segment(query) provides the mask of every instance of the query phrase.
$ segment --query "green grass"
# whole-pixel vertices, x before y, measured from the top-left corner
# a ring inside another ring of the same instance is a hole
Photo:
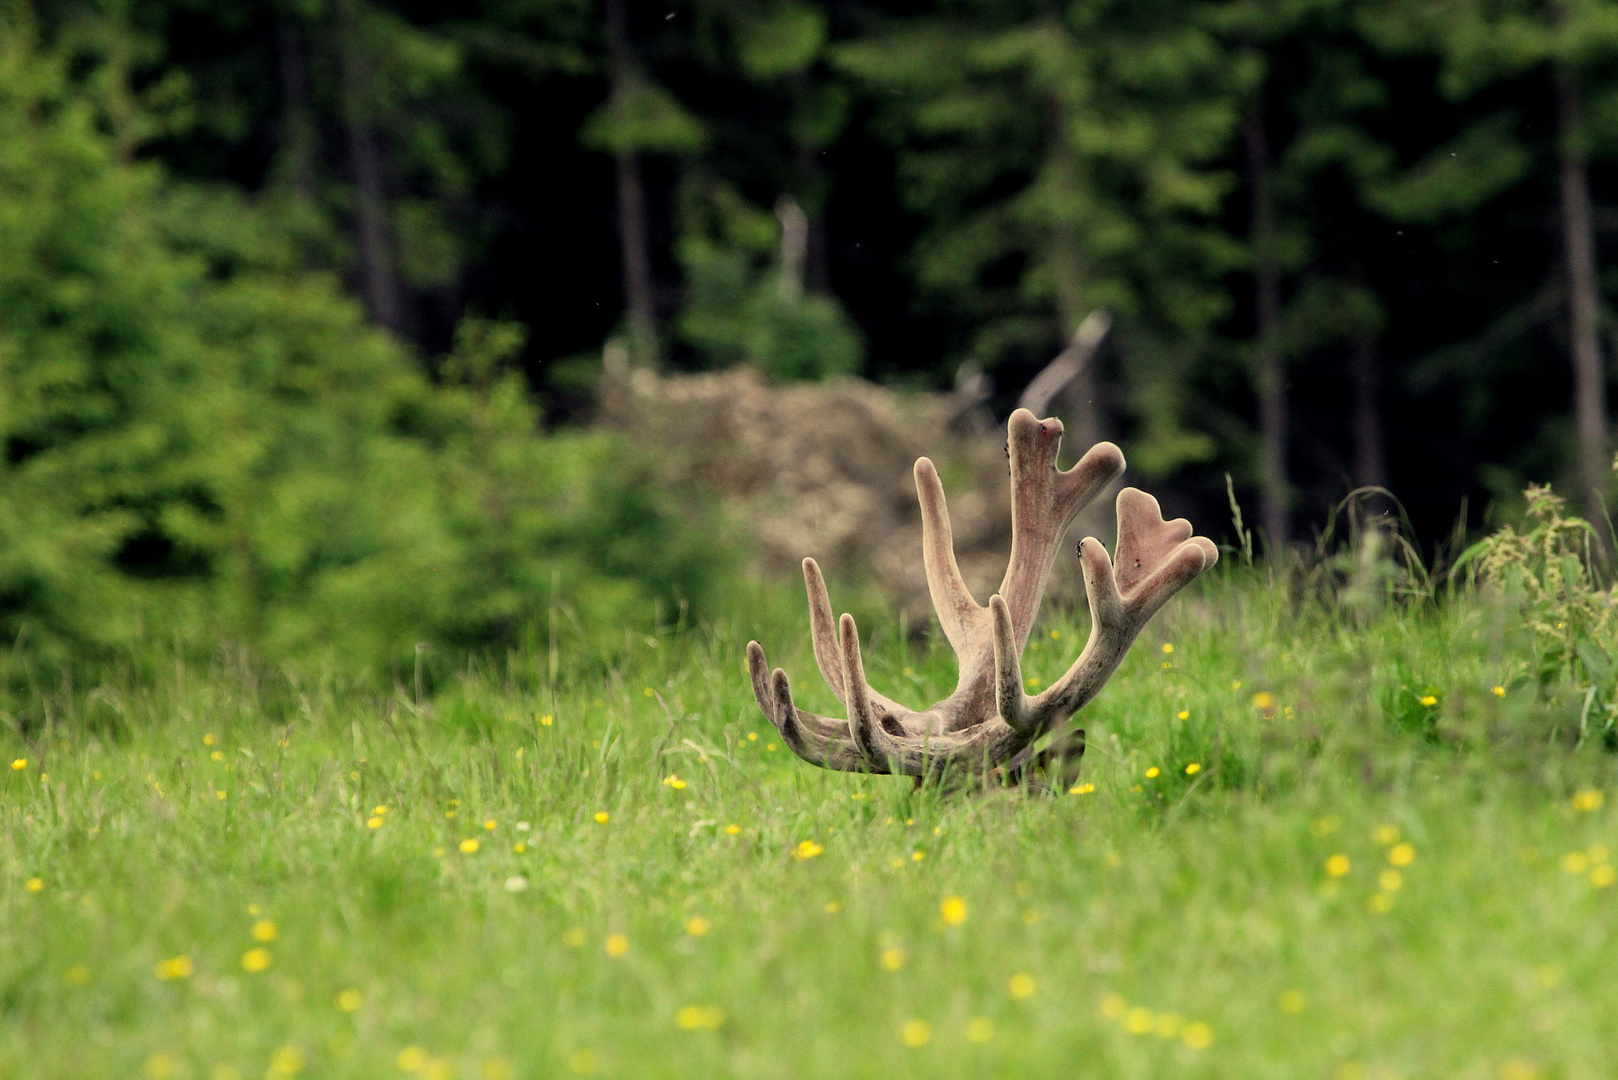
[[[1472,600],[1366,618],[1286,603],[1282,590],[1226,577],[1172,603],[1081,721],[1090,733],[1086,794],[948,793],[899,779],[826,773],[791,758],[751,702],[741,646],[752,635],[792,674],[802,706],[833,706],[809,659],[805,615],[768,597],[731,623],[633,643],[613,662],[569,653],[538,657],[442,680],[430,705],[221,665],[18,699],[8,751],[28,766],[0,771],[0,1075],[40,1077],[885,1077],[1594,1078],[1618,1074],[1618,982],[1612,968],[1618,887],[1604,887],[1618,842],[1611,809],[1578,792],[1613,790],[1614,755],[1571,742],[1578,701],[1528,683],[1514,619]],[[953,683],[953,658],[879,631],[866,656],[873,683],[904,701],[938,697]],[[1082,619],[1048,614],[1026,663],[1031,677],[1054,678],[1082,641]],[[964,920],[946,925],[943,903],[964,900]],[[1414,859],[1395,870],[1393,829]],[[243,969],[253,948],[268,950],[267,969]]]

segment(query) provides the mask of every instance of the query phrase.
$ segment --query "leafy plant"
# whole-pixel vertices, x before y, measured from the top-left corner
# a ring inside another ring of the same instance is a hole
[[[1509,524],[1466,550],[1457,561],[1457,571],[1470,566],[1477,581],[1515,607],[1534,642],[1533,656],[1525,665],[1542,686],[1565,678],[1584,696],[1579,728],[1581,740],[1595,728],[1611,734],[1618,723],[1618,673],[1614,664],[1614,637],[1618,630],[1618,587],[1601,585],[1597,534],[1588,522],[1565,513],[1565,500],[1546,486],[1530,485],[1526,490],[1527,518],[1523,532]]]

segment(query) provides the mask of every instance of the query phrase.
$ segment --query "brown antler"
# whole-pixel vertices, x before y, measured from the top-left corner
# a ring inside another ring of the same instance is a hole
[[[1008,568],[1000,589],[984,607],[974,601],[957,567],[943,488],[931,460],[920,458],[914,468],[923,521],[923,556],[930,593],[942,627],[961,668],[956,690],[926,711],[913,711],[875,692],[866,681],[855,620],[845,613],[835,625],[824,580],[814,559],[804,559],[814,653],[822,675],[848,713],[847,721],[819,716],[794,707],[788,678],[780,668],[769,674],[763,648],[749,641],[748,662],[756,699],[790,748],[807,761],[830,769],[921,777],[955,769],[1017,769],[1026,764],[1035,742],[1082,708],[1106,684],[1146,622],[1177,592],[1218,559],[1217,547],[1204,537],[1195,537],[1187,520],[1164,521],[1155,497],[1128,487],[1117,496],[1118,537],[1116,566],[1100,542],[1086,537],[1078,546],[1093,624],[1087,645],[1065,675],[1037,697],[1024,694],[1020,663],[1064,532],[1077,513],[1124,470],[1124,459],[1115,444],[1100,442],[1066,473],[1055,468],[1063,427],[1057,419],[1040,420],[1019,408],[1008,421],[1013,537]]]

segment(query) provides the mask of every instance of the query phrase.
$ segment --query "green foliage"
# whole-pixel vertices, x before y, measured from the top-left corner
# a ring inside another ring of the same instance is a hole
[[[1059,1076],[1078,1071],[1108,1077],[1404,1076],[1595,1077],[1609,1073],[1618,988],[1610,969],[1618,828],[1614,755],[1545,740],[1533,688],[1490,694],[1518,641],[1474,599],[1352,623],[1224,566],[1166,609],[1082,719],[1091,741],[1078,793],[965,795],[892,778],[822,772],[790,756],[754,705],[738,657],[754,635],[794,673],[814,668],[798,590],[749,595],[746,617],[639,640],[603,671],[582,641],[568,640],[563,664],[463,669],[430,700],[224,664],[199,668],[153,644],[149,679],[109,678],[0,702],[0,975],[11,1020],[0,1033],[0,1073],[50,1080],[96,1076],[565,1076],[906,1077]],[[956,681],[948,650],[883,633],[866,650],[873,683],[905,701],[932,700]],[[1062,672],[1083,641],[1083,622],[1057,612],[1037,629],[1030,675]],[[805,677],[804,705],[827,709],[835,699]]]
[[[1211,20],[1216,5],[1188,2],[1120,4],[1098,0],[1051,9],[1031,4],[972,4],[918,17],[837,51],[839,66],[868,85],[883,103],[884,125],[901,148],[903,194],[908,205],[930,224],[915,253],[916,276],[943,303],[971,310],[976,326],[972,357],[990,369],[1022,352],[1047,355],[1060,347],[1092,307],[1113,311],[1132,412],[1145,430],[1130,460],[1156,475],[1211,456],[1213,443],[1188,422],[1191,402],[1184,388],[1230,303],[1218,283],[1242,262],[1240,249],[1215,221],[1234,180],[1221,161],[1237,125],[1240,93],[1254,80],[1254,65],[1220,39]]]
[[[1564,514],[1565,500],[1546,487],[1531,486],[1526,490],[1527,519],[1523,533],[1509,524],[1463,553],[1460,563],[1471,566],[1478,580],[1494,591],[1519,615],[1533,642],[1531,654],[1520,663],[1522,677],[1542,687],[1568,681],[1583,701],[1576,726],[1580,740],[1597,732],[1610,739],[1618,725],[1618,587],[1601,587],[1602,572],[1597,564],[1598,538],[1588,522]]]
[[[620,629],[710,603],[731,558],[702,502],[659,484],[649,462],[603,435],[541,436],[538,411],[509,363],[523,337],[512,325],[467,320],[435,386],[393,338],[368,325],[331,279],[297,272],[295,253],[268,212],[220,190],[162,187],[155,171],[123,163],[54,64],[34,54],[20,34],[0,35],[0,309],[0,442],[0,635],[25,658],[52,666],[117,653],[143,638],[173,636],[205,650],[211,642],[238,642],[271,657],[321,657],[380,673],[410,658],[418,640],[460,651],[517,644],[531,625],[546,634],[560,611],[615,639]]]
[[[779,255],[777,223],[765,212],[749,204],[728,187],[718,185],[705,189],[694,186],[687,192],[686,228],[677,251],[688,281],[687,300],[676,327],[682,339],[694,347],[709,365],[719,366],[748,361],[783,380],[812,380],[859,371],[864,350],[857,330],[833,297],[804,292],[801,281],[802,267],[788,268]]]

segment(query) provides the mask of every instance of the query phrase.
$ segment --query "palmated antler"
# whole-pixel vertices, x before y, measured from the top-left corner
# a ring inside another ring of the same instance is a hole
[[[911,710],[874,691],[866,681],[855,620],[847,613],[834,625],[827,587],[814,559],[804,559],[814,652],[820,672],[849,715],[846,722],[796,709],[785,672],[768,669],[763,649],[755,640],[747,646],[749,670],[758,704],[797,756],[828,769],[921,777],[956,769],[980,771],[1025,765],[1034,742],[1071,717],[1100,691],[1146,623],[1174,594],[1218,560],[1217,548],[1182,519],[1164,521],[1156,498],[1130,487],[1117,496],[1118,539],[1116,565],[1099,541],[1086,537],[1078,547],[1092,619],[1090,640],[1066,674],[1038,696],[1024,694],[1020,662],[1065,530],[1079,511],[1124,470],[1123,453],[1109,441],[1098,444],[1065,473],[1055,467],[1063,424],[1018,408],[1008,422],[1008,453],[1011,465],[1012,543],[1008,568],[999,591],[983,606],[974,601],[957,567],[943,489],[933,462],[923,456],[914,467],[923,520],[923,556],[930,593],[943,630],[959,661],[959,682],[950,697],[923,711]]]

